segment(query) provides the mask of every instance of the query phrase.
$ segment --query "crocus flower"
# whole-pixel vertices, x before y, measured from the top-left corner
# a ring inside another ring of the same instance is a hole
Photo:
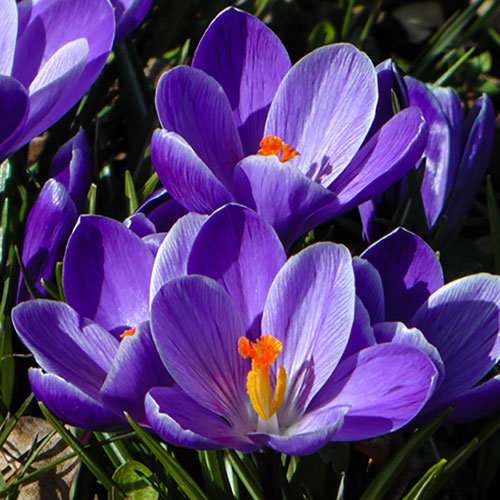
[[[354,259],[357,295],[362,304],[362,310],[369,315],[370,321],[364,325],[364,341],[362,345],[395,341],[404,345],[422,343],[422,336],[436,348],[442,361],[437,361],[440,374],[440,380],[434,394],[422,410],[422,418],[427,418],[451,406],[456,409],[449,422],[460,422],[480,417],[500,408],[500,378],[496,376],[481,382],[484,377],[500,359],[500,277],[484,273],[465,277],[444,285],[441,266],[433,250],[420,238],[404,229],[400,228],[370,246],[360,257]]]
[[[110,0],[115,10],[116,27],[115,43],[119,42],[134,30],[141,22],[147,13],[153,0]]]
[[[97,430],[115,430],[127,427],[122,413],[125,408],[138,423],[146,424],[143,405],[144,396],[150,388],[159,385],[169,385],[170,378],[159,358],[152,340],[149,325],[149,287],[154,257],[147,245],[134,233],[119,222],[99,216],[81,216],[68,242],[63,264],[63,283],[67,304],[41,299],[21,303],[13,309],[12,320],[20,339],[33,354],[40,368],[29,369],[29,378],[35,396],[60,418],[74,425]]]
[[[168,192],[188,210],[207,214],[226,203],[236,201],[253,209],[271,223],[287,247],[308,230],[380,193],[405,174],[415,163],[424,150],[427,132],[421,111],[413,107],[403,110],[374,132],[371,128],[376,115],[378,99],[376,71],[368,57],[351,45],[341,44],[322,47],[307,55],[292,67],[285,49],[277,37],[258,19],[231,8],[224,11],[212,22],[196,50],[192,67],[176,67],[162,76],[157,89],[156,106],[162,128],[154,132],[151,147],[152,159],[159,177]]]
[[[407,77],[404,79],[407,89],[409,105],[416,106],[421,109],[429,128],[429,136],[423,156],[425,160],[425,171],[421,188],[421,195],[428,227],[433,228],[440,217],[447,216],[444,235],[449,234],[469,209],[486,172],[493,138],[494,124],[494,112],[490,99],[485,94],[475,102],[465,120],[459,97],[452,88],[430,87],[415,79]],[[364,235],[370,242],[382,235],[382,228],[377,225],[373,218],[391,218],[406,192],[406,185],[401,185],[364,204],[360,208]],[[390,100],[389,94],[385,100]],[[401,82],[396,86],[401,87]]]
[[[36,2],[26,1],[18,3],[14,0],[1,0],[0,7],[2,14],[0,22],[0,113],[2,117],[0,128],[0,161],[52,125],[79,100],[95,80],[105,64],[113,43],[115,23],[112,7],[107,0],[41,0]]]
[[[65,246],[77,220],[78,214],[83,210],[91,180],[92,166],[88,145],[84,131],[82,129],[60,149],[53,160],[50,171],[51,179],[44,185],[27,217],[24,240],[21,259],[25,268],[26,277],[41,297],[48,295],[41,281],[42,278],[49,281],[53,279],[55,264],[62,259]],[[18,293],[18,301],[26,300],[30,297],[22,275],[19,280]]]
[[[146,396],[146,416],[151,426],[163,439],[174,444],[202,449],[229,447],[246,452],[267,446],[288,454],[310,454],[331,440],[356,440],[387,433],[405,424],[416,414],[432,392],[437,372],[433,362],[418,348],[390,343],[372,346],[341,360],[348,342],[354,315],[355,294],[352,261],[347,248],[331,243],[320,243],[307,248],[287,261],[284,248],[270,225],[252,211],[237,205],[226,205],[208,218],[190,213],[175,224],[158,251],[151,281],[151,322],[153,338],[165,368],[174,380],[174,385],[153,387]]]

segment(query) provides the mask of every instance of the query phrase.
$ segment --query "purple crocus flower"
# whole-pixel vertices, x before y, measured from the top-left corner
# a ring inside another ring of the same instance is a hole
[[[430,87],[415,79],[406,76],[404,80],[407,88],[408,103],[421,109],[429,128],[429,135],[426,148],[424,152],[425,168],[421,190],[421,195],[428,227],[432,229],[443,215],[447,218],[444,235],[449,234],[469,209],[486,172],[493,138],[494,124],[494,111],[490,100],[486,94],[477,100],[470,110],[465,121],[460,100],[456,92],[452,88]],[[360,206],[364,235],[370,242],[382,235],[382,229],[374,222],[373,218],[391,218],[394,212],[406,193],[406,184],[392,188],[386,193]],[[401,88],[401,80],[398,85],[392,88]],[[391,101],[388,94],[385,100]]]
[[[259,20],[231,7],[222,12],[211,24],[196,50],[192,67],[176,67],[162,76],[157,89],[156,104],[162,128],[154,132],[151,147],[152,159],[161,181],[169,193],[188,210],[207,214],[228,202],[236,201],[253,209],[271,223],[287,247],[311,228],[374,197],[407,173],[424,151],[427,132],[420,109],[410,107],[397,114],[375,131],[371,130],[376,114],[378,101],[377,74],[369,58],[350,44],[340,44],[323,47],[307,55],[292,67],[285,49],[277,37]]]
[[[432,392],[437,373],[434,363],[416,347],[393,344],[374,345],[343,359],[353,322],[355,298],[354,277],[350,254],[344,246],[322,242],[307,248],[287,261],[284,248],[272,227],[250,209],[236,205],[227,205],[208,217],[190,213],[175,224],[158,251],[151,281],[151,322],[153,339],[166,369],[175,381],[173,386],[152,388],[146,397],[146,416],[151,426],[163,439],[174,444],[201,449],[228,447],[247,452],[266,446],[291,455],[312,453],[331,440],[357,440],[387,433],[405,424],[417,413]]]
[[[441,266],[433,250],[420,238],[407,230],[400,228],[370,246],[360,257],[354,259],[357,295],[360,302],[359,316],[368,315],[369,319],[361,329],[365,334],[357,336],[361,346],[395,341],[405,345],[424,345],[422,336],[437,349],[441,359],[424,347],[434,360],[440,371],[440,380],[435,392],[422,411],[426,419],[450,406],[456,409],[449,422],[459,422],[481,417],[500,408],[500,379],[497,375],[484,382],[480,382],[500,359],[500,277],[483,273],[465,277],[444,285]]]
[[[99,216],[81,216],[68,242],[63,264],[63,282],[67,304],[41,299],[21,303],[13,309],[12,320],[21,340],[32,353],[40,367],[29,371],[30,382],[35,396],[60,418],[74,425],[97,430],[114,430],[128,427],[122,413],[125,408],[137,422],[146,425],[143,403],[146,392],[153,386],[170,384],[171,379],[164,369],[152,340],[149,325],[149,287],[154,258],[147,245],[134,233],[119,222]]]
[[[107,0],[53,0],[25,1],[18,3],[14,0],[0,0],[0,9],[2,16],[0,23],[0,113],[2,117],[0,128],[0,160],[6,157],[52,125],[80,99],[97,77],[105,64],[113,43],[115,23],[112,7]]]
[[[89,148],[84,131],[81,130],[61,148],[56,155],[51,165],[51,179],[44,185],[27,217],[22,255],[22,261],[25,268],[27,278],[41,296],[47,296],[47,293],[40,279],[52,280],[56,263],[62,259],[66,243],[75,225],[79,213],[83,210],[91,180],[92,167]],[[30,298],[27,288],[21,275],[19,282],[18,291],[18,302]]]
[[[115,43],[119,42],[134,30],[141,22],[147,13],[153,0],[110,0],[115,10],[116,28]]]

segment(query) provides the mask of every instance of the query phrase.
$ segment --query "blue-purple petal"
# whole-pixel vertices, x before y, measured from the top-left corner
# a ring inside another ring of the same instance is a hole
[[[28,279],[41,296],[46,296],[47,292],[41,282],[42,278],[49,281],[53,279],[56,263],[62,259],[66,243],[77,220],[77,213],[73,202],[64,187],[55,180],[49,180],[43,187],[28,216],[26,224],[24,242],[22,253],[22,260]],[[19,282],[17,302],[31,298],[21,275]]]
[[[242,429],[250,424],[252,412],[246,389],[246,377],[250,367],[249,360],[245,360],[238,354],[238,341],[245,333],[242,321],[231,299],[219,284],[208,278],[196,275],[177,278],[168,281],[155,296],[151,309],[151,322],[153,337],[162,361],[174,380],[190,397],[209,410],[225,417],[233,426]]]
[[[368,260],[377,270],[381,278],[384,289],[385,299],[385,320],[406,322],[429,296],[443,285],[443,275],[441,266],[433,250],[420,238],[403,228],[399,228],[372,245],[360,256],[364,259]],[[364,291],[359,293],[365,294],[368,292]]]
[[[63,273],[63,282],[67,302],[82,315],[92,319],[107,329],[121,334],[124,329],[131,328],[148,319],[149,313],[149,288],[154,259],[152,253],[136,234],[117,221],[100,216],[82,216],[69,239],[64,260]]]
[[[84,208],[92,177],[92,165],[89,148],[84,130],[80,129],[76,135],[61,147],[52,162],[50,170],[50,176],[59,182],[64,185],[74,202],[78,212],[81,213]]]
[[[293,66],[281,83],[270,108],[264,132],[265,136],[276,135],[300,154],[292,160],[306,176],[326,186],[348,165],[363,142],[374,118],[377,101],[377,85],[375,69],[368,57],[350,44],[335,44],[317,49],[306,56]]]
[[[97,399],[92,398],[87,394],[57,375],[50,373],[44,373],[39,369],[29,369],[29,378],[32,390],[37,400],[42,402],[54,415],[71,425],[98,431],[111,432],[123,431],[129,428],[128,424],[115,413],[108,409]]]
[[[245,155],[257,154],[268,110],[279,84],[291,66],[290,60],[285,48],[277,36],[263,23],[255,17],[234,8],[228,8],[219,14],[210,25],[202,38],[193,58],[192,66],[202,70],[220,83],[229,100],[240,135]]]
[[[159,81],[156,94],[156,105],[158,114],[162,127],[169,132],[174,132],[182,136],[195,152],[200,159],[207,165],[223,185],[230,189],[232,176],[234,167],[243,156],[243,152],[239,135],[228,100],[222,88],[216,80],[199,70],[184,66],[179,66],[165,73]]]
[[[428,410],[453,399],[474,386],[500,359],[500,277],[484,274],[479,274],[459,279],[444,286],[431,295],[407,323],[411,327],[415,327],[422,331],[428,341],[438,349],[446,368],[446,377],[426,409]]]
[[[233,201],[232,195],[205,163],[182,137],[174,133],[159,129],[154,132],[151,144],[151,158],[159,178],[163,185],[175,200],[188,210],[208,214],[226,203]]]
[[[116,355],[112,363],[107,376],[101,388],[101,398],[107,407],[120,414],[125,410],[138,423],[142,425],[147,424],[144,409],[144,401],[146,394],[152,387],[161,386],[170,386],[173,382],[165,368],[158,354],[151,335],[149,323],[145,322],[139,325],[133,334],[125,336],[121,341]]]
[[[433,364],[425,354],[415,348],[396,344],[383,344],[370,347],[341,362],[332,376],[311,404],[312,409],[324,406],[348,406],[349,410],[345,416],[343,425],[336,435],[334,440],[350,441],[370,438],[396,430],[416,416],[431,394],[437,379],[437,371]]]
[[[214,449],[224,447],[234,448],[244,452],[249,452],[258,448],[243,434],[239,434],[225,419],[196,402],[180,389],[163,387],[152,388],[146,399],[146,413],[151,427],[165,440],[175,445],[192,447],[198,449]]]
[[[248,336],[255,338],[260,336],[260,322],[269,288],[274,278],[286,260],[285,250],[272,227],[254,212],[240,205],[227,205],[214,213],[206,222],[200,230],[194,241],[189,258],[187,268],[188,274],[200,274],[210,277],[222,285],[234,302],[243,321]]]
[[[303,175],[296,167],[287,163],[282,163],[275,157],[251,156],[239,163],[235,170],[233,186],[233,193],[236,201],[250,207],[274,227],[284,245],[287,249],[294,243],[297,238],[319,224],[328,220],[337,212],[339,204],[336,195],[327,189]]]
[[[328,243],[319,243],[305,249],[288,260],[276,277],[269,291],[262,320],[262,331],[273,336],[282,342],[283,350],[277,362],[286,369],[288,392],[278,414],[280,420],[282,412],[288,415],[294,413],[292,407],[300,411],[327,380],[338,363],[346,347],[353,322],[355,301],[354,276],[349,252],[345,247]]]

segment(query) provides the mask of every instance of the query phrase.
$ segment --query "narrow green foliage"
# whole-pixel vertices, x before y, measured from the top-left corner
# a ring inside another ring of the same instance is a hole
[[[42,285],[51,297],[56,300],[61,300],[59,293],[58,286],[53,283],[43,278],[41,278],[41,283]]]
[[[67,430],[62,422],[49,412],[43,403],[39,403],[40,408],[44,416],[57,431],[65,442],[75,451],[81,460],[98,480],[108,491],[117,486],[115,484],[101,466],[94,458],[90,456],[88,452],[82,444]]]
[[[128,215],[132,215],[135,210],[137,209],[138,205],[138,201],[136,192],[132,177],[129,170],[125,170],[125,195],[128,201]]]
[[[107,442],[112,436],[106,433],[94,432],[95,437],[102,445],[103,449],[114,466],[118,467],[133,459],[124,442],[123,441],[119,441],[108,443]]]
[[[422,500],[427,491],[429,491],[433,486],[437,478],[439,477],[447,463],[446,459],[442,459],[429,468],[426,472],[419,480],[410,491],[404,498],[403,500]]]
[[[417,58],[412,66],[411,71],[412,76],[420,77],[429,66],[448,48],[457,41],[458,37],[471,22],[476,15],[476,12],[483,0],[477,0],[462,12],[457,12],[450,17],[428,42],[427,47],[421,55]]]
[[[159,182],[158,176],[156,172],[154,172],[148,180],[147,180],[142,189],[139,196],[142,202],[144,202],[155,190],[156,189]]]
[[[498,432],[500,428],[500,417],[497,415],[487,426],[483,427],[483,430],[474,438],[456,452],[448,459],[447,463],[439,477],[433,485],[432,494],[425,498],[433,498],[439,490],[475,452],[476,452],[490,439],[492,435]]]
[[[255,0],[254,13],[255,16],[260,16],[265,10],[268,6],[269,4],[269,0]]]
[[[141,440],[148,448],[163,466],[168,474],[170,475],[190,500],[209,500],[193,479],[181,466],[160,444],[155,437],[151,435],[137,424],[125,413],[126,418]]]
[[[416,431],[400,450],[395,454],[373,480],[363,494],[360,500],[379,500],[388,492],[393,484],[415,454],[434,433],[442,426],[452,413],[453,409],[448,409],[424,427]]]
[[[348,4],[346,10],[342,27],[340,40],[343,41],[347,40],[350,32],[352,19],[352,12],[356,2],[356,0],[348,0]]]
[[[205,488],[210,498],[227,499],[233,498],[230,485],[225,468],[223,451],[199,451],[199,457],[204,479]]]
[[[491,177],[492,176],[488,175],[486,181],[487,202],[489,223],[492,242],[495,272],[500,275],[500,213],[495,195],[492,184]]]
[[[14,247],[16,257],[22,276],[23,280],[28,292],[32,298],[38,298],[39,294],[32,284],[30,279],[25,268],[18,250],[17,246]]]
[[[434,85],[438,86],[442,85],[470,58],[475,51],[474,46],[463,55],[440,77],[434,82]]]
[[[264,500],[264,496],[259,484],[257,471],[250,462],[249,456],[239,454],[233,450],[227,450],[226,453],[232,468],[235,472],[243,484],[253,500]]]
[[[371,30],[379,12],[382,6],[383,0],[376,0],[373,4],[368,18],[360,36],[358,47],[362,50],[370,35]]]
[[[92,215],[96,214],[96,205],[97,189],[97,185],[94,183],[92,183],[89,190],[87,198],[88,208],[88,213]]]
[[[12,417],[7,417],[2,424],[2,428],[0,432],[0,448],[2,448],[4,444],[10,433],[20,418],[24,413],[31,402],[33,398],[32,392]]]
[[[181,65],[185,64],[188,56],[190,47],[191,41],[190,39],[187,39],[181,48],[178,54],[176,65]]]
[[[478,16],[476,20],[472,24],[466,31],[464,34],[464,38],[467,39],[479,32],[482,31],[492,16],[496,14],[500,5],[500,0],[494,0],[487,6],[488,1],[483,2],[483,5],[487,5],[485,10],[483,11],[482,15]]]

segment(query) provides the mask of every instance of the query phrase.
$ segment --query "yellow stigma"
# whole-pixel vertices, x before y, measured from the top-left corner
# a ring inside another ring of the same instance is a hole
[[[274,415],[281,405],[284,398],[286,387],[286,372],[283,366],[278,367],[277,379],[273,397],[271,398],[271,387],[269,373],[269,366],[274,363],[282,348],[282,343],[270,335],[264,335],[254,343],[249,342],[247,338],[241,337],[238,342],[238,352],[244,358],[252,358],[252,367],[247,378],[247,391],[252,405],[255,411],[263,420],[267,420]]]
[[[281,163],[283,163],[293,158],[299,154],[296,150],[287,144],[282,141],[279,137],[270,135],[263,138],[260,143],[260,148],[257,154],[264,156],[268,156],[275,155],[279,157]]]

